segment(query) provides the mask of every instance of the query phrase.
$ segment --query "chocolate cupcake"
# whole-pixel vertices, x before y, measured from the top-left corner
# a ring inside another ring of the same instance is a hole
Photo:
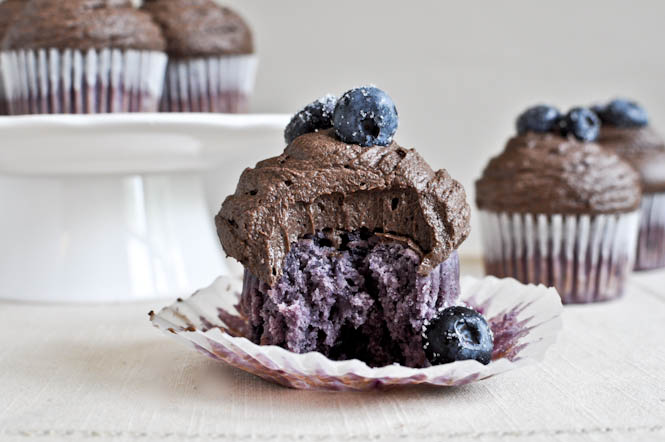
[[[148,112],[157,110],[161,94],[166,63],[165,42],[157,25],[153,23],[149,15],[134,8],[129,0],[29,0],[15,22],[11,25],[3,42],[2,63],[4,79],[12,114],[33,113],[73,113]]]
[[[641,207],[640,227],[635,268],[639,270],[645,270],[665,267],[665,143],[660,135],[655,132],[649,124],[646,111],[636,103],[620,99],[596,108],[603,123],[601,129],[598,143],[616,153],[633,166],[640,175],[643,192]]]
[[[518,120],[518,135],[509,140],[502,154],[492,159],[476,184],[476,201],[480,211],[487,273],[500,277],[513,277],[525,283],[540,283],[557,288],[564,303],[584,303],[618,298],[622,293],[625,279],[633,265],[641,195],[638,175],[629,164],[593,142],[598,134],[600,122],[594,113],[584,108],[575,108],[562,118],[556,109],[546,106],[537,106],[526,111]]]
[[[26,0],[7,0],[0,4],[0,43],[1,43],[9,27],[13,22],[26,4]],[[2,59],[0,56],[0,115],[5,115],[9,114],[9,103],[5,92],[4,81],[1,74],[2,72]]]
[[[469,233],[470,210],[462,186],[444,170],[433,171],[415,150],[403,148],[391,139],[397,127],[397,114],[390,98],[375,87],[351,89],[338,101],[329,95],[298,112],[285,132],[288,145],[281,155],[263,161],[243,172],[234,195],[228,196],[216,218],[217,230],[225,252],[245,265],[244,285],[239,309],[248,320],[249,334],[254,343],[277,345],[298,353],[317,351],[332,359],[361,359],[373,367],[396,363],[419,368],[440,362],[441,352],[423,344],[435,331],[426,328],[442,310],[455,305],[459,292],[459,262],[456,250]],[[471,357],[487,364],[491,350],[483,357]]]
[[[247,112],[248,100],[253,89],[257,63],[251,30],[240,15],[228,8],[220,6],[213,0],[145,0],[143,9],[151,14],[156,22],[161,26],[166,39],[169,59],[165,89],[161,107],[163,112]]]

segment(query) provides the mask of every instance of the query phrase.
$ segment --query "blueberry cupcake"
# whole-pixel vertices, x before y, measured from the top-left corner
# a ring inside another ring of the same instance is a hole
[[[166,38],[169,61],[161,110],[171,112],[247,112],[248,100],[253,88],[256,71],[257,61],[254,51],[252,32],[243,18],[231,9],[220,6],[213,0],[145,0],[143,7],[161,27]]]
[[[226,198],[216,219],[217,230],[225,252],[246,266],[239,309],[248,320],[249,336],[256,344],[277,345],[297,353],[316,351],[336,360],[357,358],[374,367],[395,363],[417,368],[469,357],[488,364],[493,340],[486,321],[476,312],[455,305],[460,291],[457,248],[469,233],[470,210],[462,186],[444,170],[433,171],[416,151],[402,147],[392,140],[397,126],[397,111],[388,94],[374,87],[363,87],[347,91],[339,100],[327,95],[296,114],[284,133],[288,145],[281,155],[263,161],[243,172],[235,194]],[[464,328],[477,338],[471,343],[458,339]]]
[[[2,72],[12,114],[59,113],[83,114],[117,112],[151,112],[157,110],[161,95],[166,64],[165,43],[159,28],[151,19],[149,15],[134,8],[129,0],[28,0],[25,7],[8,30],[3,42],[2,61]]]
[[[563,117],[554,107],[536,106],[525,111],[517,120],[517,135],[509,140],[503,152],[491,160],[476,184],[476,201],[479,209],[483,233],[486,273],[501,277],[513,277],[525,283],[540,283],[557,288],[564,303],[584,303],[618,298],[623,292],[624,282],[633,267],[641,193],[638,174],[618,156],[595,143],[600,129],[600,122],[595,113],[585,108],[575,108]]]
[[[9,27],[13,22],[26,4],[26,0],[7,0],[0,4],[0,43],[1,43]],[[7,99],[4,84],[1,73],[2,73],[2,60],[0,57],[0,115],[5,115],[9,114],[9,103]]]
[[[649,124],[647,112],[636,103],[618,98],[605,105],[595,107],[602,121],[598,143],[616,153],[633,166],[640,175],[643,193],[636,261],[636,270],[645,270],[665,267],[665,141]]]

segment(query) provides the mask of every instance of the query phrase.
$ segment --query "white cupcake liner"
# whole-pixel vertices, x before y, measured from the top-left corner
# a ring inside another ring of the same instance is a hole
[[[0,115],[9,115],[9,103],[8,103],[5,91],[4,82],[2,75],[2,59],[0,56]]]
[[[0,63],[10,114],[84,114],[122,112],[157,112],[162,91],[167,58],[163,52],[112,49],[94,50],[62,50],[51,48],[49,49],[7,51],[0,53]]]
[[[164,112],[214,112],[235,113],[246,112],[248,107],[248,100],[253,90],[258,60],[257,55],[237,55],[231,56],[212,57],[183,60],[170,60],[168,64],[164,92],[160,109]]]
[[[525,283],[543,284],[557,289],[564,303],[585,303],[615,299],[623,294],[625,279],[633,268],[638,229],[639,212],[610,215],[559,215],[498,213],[481,210],[480,215],[486,272],[497,277],[512,277]]]
[[[473,359],[419,369],[396,365],[373,368],[358,360],[334,361],[316,352],[297,354],[276,346],[260,346],[243,337],[247,325],[235,309],[242,284],[241,280],[227,277],[219,277],[210,287],[200,290],[186,300],[180,300],[156,314],[149,312],[153,325],[206,355],[271,381],[293,388],[319,390],[364,390],[401,385],[428,384],[442,386],[454,386],[463,385],[505,372],[542,358],[561,328],[561,302],[556,290],[544,286],[524,285],[512,279],[498,279],[490,276],[482,279],[462,277],[460,302],[468,305],[483,313],[489,322],[495,337],[495,347],[491,363],[485,366]]]
[[[665,267],[665,192],[661,193],[645,194],[642,201],[641,208],[640,228],[638,241],[636,263],[635,268],[638,270],[647,270]]]

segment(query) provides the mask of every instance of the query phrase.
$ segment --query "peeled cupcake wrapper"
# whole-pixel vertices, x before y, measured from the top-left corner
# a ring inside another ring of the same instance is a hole
[[[556,290],[542,286],[524,285],[512,279],[499,280],[493,277],[478,279],[471,277],[462,277],[460,302],[479,311],[487,318],[494,335],[495,345],[491,363],[485,366],[474,360],[461,361],[419,369],[394,364],[385,367],[373,368],[358,360],[334,361],[317,352],[297,354],[276,346],[255,344],[244,337],[248,325],[235,309],[242,284],[241,280],[230,277],[220,277],[210,287],[200,290],[187,299],[178,301],[155,314],[151,312],[150,318],[154,326],[183,342],[205,355],[266,379],[293,388],[319,390],[363,390],[402,385],[425,384],[444,386],[463,385],[508,371],[535,360],[541,360],[561,328],[561,302]]]
[[[52,49],[8,51],[0,53],[0,64],[11,114],[62,113],[83,114],[121,112],[154,112],[158,110],[167,58],[163,52],[113,49],[93,50],[62,50]]]
[[[641,208],[640,228],[637,249],[637,255],[635,268],[638,270],[644,270],[665,267],[665,192],[660,193],[645,194],[642,201]]]
[[[499,277],[513,277],[523,282],[554,286],[561,296],[563,303],[585,303],[615,299],[623,294],[625,279],[632,269],[634,263],[639,217],[639,212],[611,215],[558,215],[498,213],[481,210],[480,214],[486,272]]]
[[[209,57],[186,60],[170,60],[167,69],[165,88],[160,109],[164,112],[214,112],[235,113],[246,112],[248,107],[248,100],[253,90],[258,58],[254,55],[236,55],[232,56]]]

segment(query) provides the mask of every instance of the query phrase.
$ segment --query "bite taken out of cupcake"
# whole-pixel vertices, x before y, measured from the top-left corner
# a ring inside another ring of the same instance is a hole
[[[647,113],[643,107],[632,101],[624,99],[615,99],[606,104],[593,107],[603,121],[598,142],[603,147],[615,152],[634,167],[640,176],[643,192],[641,207],[640,227],[635,268],[640,271],[665,267],[665,141],[650,125]]]
[[[564,115],[551,106],[539,105],[526,110],[517,120],[517,134],[508,140],[503,152],[490,161],[476,185],[476,201],[480,211],[486,272],[501,277],[513,277],[525,283],[540,283],[557,288],[564,303],[583,303],[615,299],[623,293],[625,280],[633,266],[637,236],[641,190],[638,173],[617,155],[595,144],[601,128],[598,115],[586,108],[574,108]]]
[[[336,360],[358,358],[373,367],[397,363],[414,368],[466,359],[475,359],[487,365],[492,354],[493,336],[485,320],[478,312],[456,304],[460,292],[458,248],[468,235],[470,211],[463,187],[444,170],[434,171],[415,150],[402,147],[392,140],[399,121],[393,99],[374,86],[351,89],[338,99],[329,95],[310,104],[295,115],[285,131],[287,146],[281,155],[264,160],[243,172],[235,193],[225,200],[215,222],[224,251],[246,266],[239,310],[248,321],[250,339],[257,344],[280,346],[296,353],[316,351]]]

